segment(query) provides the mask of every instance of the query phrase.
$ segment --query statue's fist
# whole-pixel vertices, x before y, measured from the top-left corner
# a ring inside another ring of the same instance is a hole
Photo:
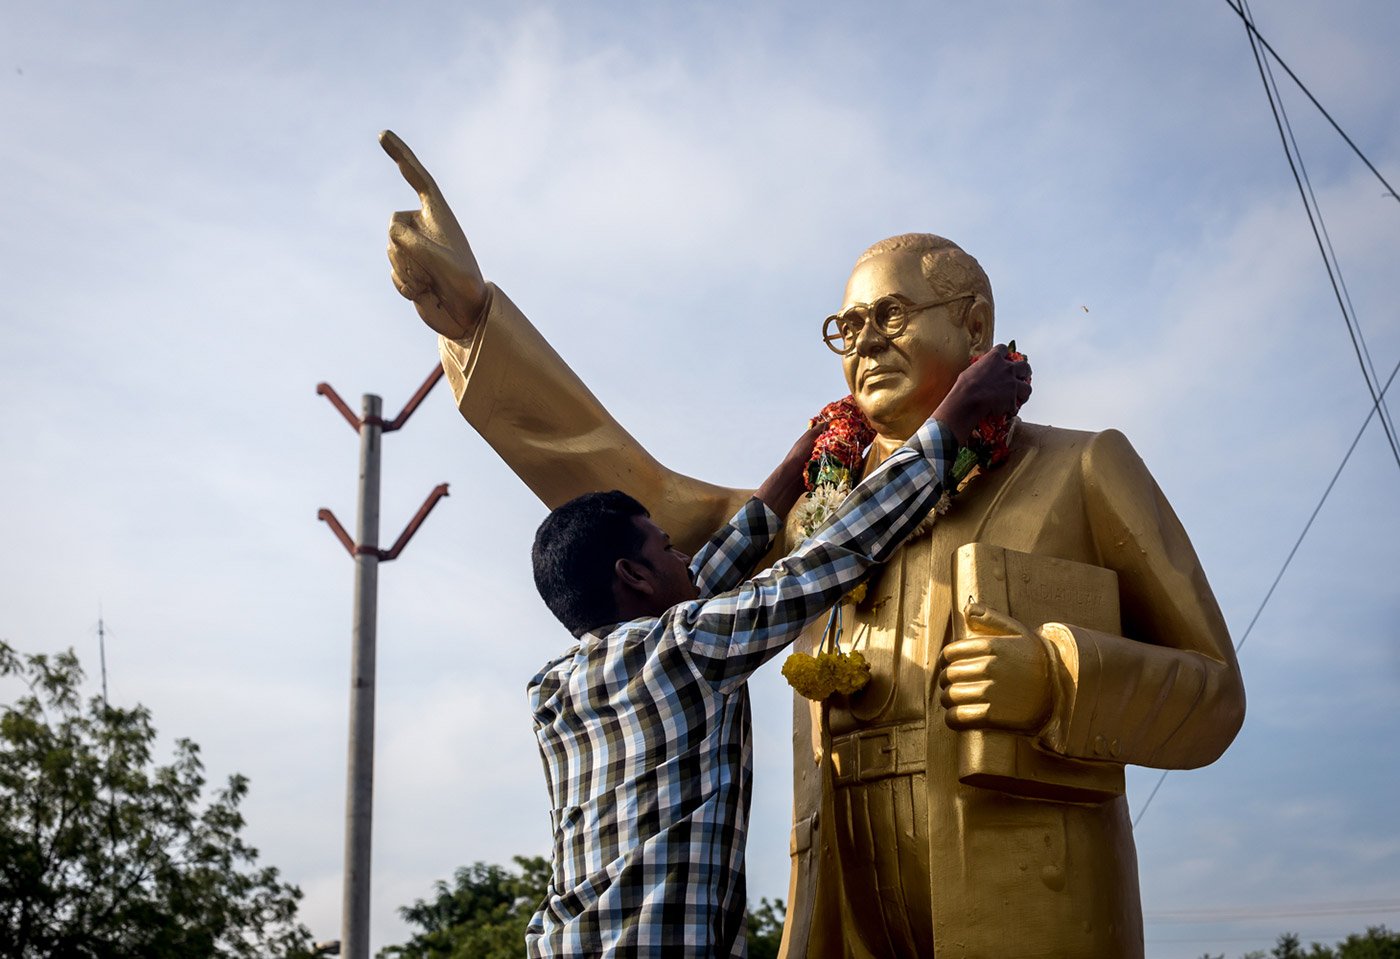
[[[422,319],[437,332],[454,339],[468,338],[474,331],[487,305],[487,291],[483,276],[466,237],[435,181],[408,147],[395,134],[386,130],[379,135],[382,148],[398,165],[406,181],[419,195],[420,209],[393,213],[391,218],[388,248],[392,279],[399,292],[413,302]]]
[[[937,664],[940,696],[948,726],[955,729],[999,728],[1025,733],[1038,733],[1049,717],[1052,705],[1051,684],[1052,659],[1042,640],[1016,620],[974,603],[964,612],[970,633],[974,634],[946,645]]]

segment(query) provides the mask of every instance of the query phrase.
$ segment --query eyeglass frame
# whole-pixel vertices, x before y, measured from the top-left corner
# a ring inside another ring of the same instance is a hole
[[[977,297],[977,293],[964,293],[954,297],[919,303],[906,303],[903,297],[897,294],[886,294],[869,303],[854,305],[838,313],[829,315],[823,323],[822,332],[823,343],[833,352],[841,356],[847,356],[854,352],[856,341],[867,323],[873,322],[872,310],[885,301],[891,301],[900,307],[900,321],[896,327],[887,330],[879,322],[875,322],[875,328],[887,339],[892,340],[903,334],[907,326],[909,315],[939,306]],[[846,316],[853,313],[863,316],[862,326],[850,336],[840,332],[839,325]],[[849,341],[846,350],[838,349],[833,342],[833,333],[839,334],[841,339]],[[839,324],[837,330],[830,330],[833,323]]]

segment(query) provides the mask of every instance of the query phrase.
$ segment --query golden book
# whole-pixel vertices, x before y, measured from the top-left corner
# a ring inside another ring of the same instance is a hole
[[[970,636],[964,613],[969,603],[978,603],[1018,620],[1033,632],[1046,623],[1062,623],[1117,635],[1121,632],[1117,576],[1115,571],[1083,563],[1017,551],[983,543],[961,546],[955,556],[953,574],[953,638],[960,639]],[[1072,759],[1050,752],[1030,737],[1002,730],[967,730],[959,735],[959,780],[965,784],[1031,798],[1065,802],[1099,803],[1124,794],[1124,767],[1118,763]]]

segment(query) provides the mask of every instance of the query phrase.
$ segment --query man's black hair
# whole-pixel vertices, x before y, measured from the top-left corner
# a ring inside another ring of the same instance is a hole
[[[537,590],[552,613],[576,637],[593,628],[618,621],[613,593],[614,567],[617,559],[637,559],[646,538],[634,519],[650,515],[638,501],[621,491],[586,493],[554,509],[538,528],[532,550],[533,571]]]

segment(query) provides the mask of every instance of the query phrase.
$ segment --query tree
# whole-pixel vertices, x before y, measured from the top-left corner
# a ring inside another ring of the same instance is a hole
[[[1291,933],[1284,933],[1278,939],[1276,945],[1269,955],[1274,959],[1400,959],[1400,934],[1389,931],[1385,926],[1369,927],[1364,934],[1352,934],[1332,948],[1313,941],[1307,951],[1303,950],[1299,937]]]
[[[761,897],[759,908],[755,909],[750,908],[747,920],[748,926],[748,949],[749,959],[777,959],[785,917],[785,902],[781,899],[770,900]]]
[[[435,896],[429,900],[419,900],[399,910],[402,919],[422,930],[403,945],[387,947],[378,954],[382,959],[518,959],[522,955],[525,932],[529,920],[544,897],[552,868],[545,857],[515,857],[519,872],[480,862],[455,870],[452,885],[440,880],[435,883]]]
[[[1368,927],[1364,934],[1352,934],[1336,946],[1335,953],[1337,959],[1400,959],[1400,932],[1391,931],[1384,925]]]
[[[1352,934],[1334,947],[1329,947],[1316,942],[1311,943],[1307,951],[1302,948],[1300,939],[1295,933],[1285,933],[1280,935],[1273,950],[1266,952],[1259,950],[1244,954],[1240,959],[1400,959],[1400,933],[1395,933],[1381,925],[1368,928],[1364,934]],[[1208,954],[1202,959],[1213,959]]]
[[[0,678],[17,687],[18,697],[0,713],[0,956],[25,958],[54,956],[160,959],[195,956],[284,957],[305,955],[311,936],[295,919],[300,890],[279,881],[276,868],[255,866],[257,852],[238,836],[245,822],[238,808],[248,790],[248,780],[236,774],[199,810],[205,781],[196,743],[179,739],[172,763],[157,766],[151,754],[156,732],[146,707],[114,708],[96,696],[83,703],[79,691],[83,673],[72,650],[54,656],[22,655],[0,640]]]
[[[399,909],[400,917],[420,930],[408,942],[381,950],[377,959],[520,959],[527,924],[545,897],[552,866],[547,858],[515,856],[516,871],[481,862],[455,870],[451,884],[441,880],[435,883],[433,897]],[[785,913],[783,901],[762,899],[760,907],[749,915],[749,959],[776,959]]]

